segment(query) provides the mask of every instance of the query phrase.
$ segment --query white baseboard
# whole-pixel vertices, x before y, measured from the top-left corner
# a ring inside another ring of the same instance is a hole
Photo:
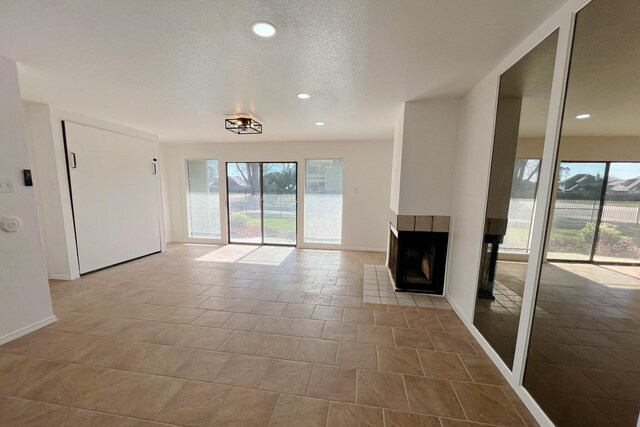
[[[65,275],[49,274],[48,278],[51,279],[55,280],[59,280],[68,281],[73,280],[70,275]]]
[[[57,317],[54,315],[51,316],[32,324],[0,337],[0,345],[1,345],[16,339],[36,330],[37,330],[57,321]]]
[[[512,387],[540,425],[546,427],[553,427],[554,424],[529,393],[523,386],[517,383],[518,381],[514,376],[512,372],[506,365],[480,332],[473,324],[471,320],[467,317],[456,303],[447,298],[447,300],[453,309],[465,324],[467,328],[476,340],[481,346],[506,380]]]

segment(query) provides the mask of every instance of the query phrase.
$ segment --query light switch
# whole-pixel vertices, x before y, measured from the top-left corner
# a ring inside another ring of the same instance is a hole
[[[0,178],[0,193],[13,193],[15,192],[13,184],[13,181],[9,178]]]

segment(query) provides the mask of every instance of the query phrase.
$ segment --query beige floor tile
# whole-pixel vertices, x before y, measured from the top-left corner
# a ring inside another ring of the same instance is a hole
[[[374,319],[373,310],[352,308],[345,308],[343,313],[343,317],[342,321],[348,323],[368,324],[373,325],[374,323]]]
[[[398,347],[378,346],[378,360],[380,371],[419,375],[423,375],[423,372],[416,350],[412,348]]]
[[[195,350],[174,370],[173,375],[178,377],[206,381],[212,381],[218,374],[231,356],[227,354],[213,351]]]
[[[255,300],[240,299],[236,299],[223,309],[228,312],[245,313],[251,313],[256,307],[259,303],[259,301]]]
[[[262,379],[271,363],[271,359],[253,356],[241,355],[233,355],[222,368],[214,380],[216,383],[228,384],[238,386],[256,388]]]
[[[318,338],[321,336],[324,326],[325,322],[320,320],[302,319],[294,319],[287,333],[287,335],[306,337],[314,338]]]
[[[254,329],[255,332],[261,332],[266,333],[283,335],[287,333],[294,319],[284,317],[268,316],[264,316]]]
[[[313,368],[306,393],[307,396],[321,398],[330,400],[350,402],[354,403],[356,395],[356,370],[351,368],[329,366],[316,364]]]
[[[211,297],[205,301],[197,307],[203,309],[216,310],[223,310],[230,304],[235,300],[233,298]]]
[[[396,328],[392,328],[396,346],[403,347],[408,347],[420,349],[434,350],[434,346],[431,340],[429,333],[426,331],[418,329],[404,328]]]
[[[310,363],[289,361],[285,360],[273,360],[262,380],[257,388],[270,391],[295,394],[304,395],[305,393],[313,365]]]
[[[324,427],[327,422],[327,417],[329,401],[295,396],[290,396],[282,394],[279,398],[272,414],[269,426],[291,426],[289,427],[299,426],[303,423],[305,427]]]
[[[419,312],[413,313],[408,312],[404,314],[410,328],[420,329],[424,329],[436,331],[442,331],[444,330],[437,316],[437,315],[429,313],[417,313]]]
[[[334,340],[345,341],[357,341],[357,333],[358,329],[356,324],[344,323],[340,322],[326,321],[322,334],[322,338]]]
[[[165,322],[185,324],[190,324],[207,311],[205,310],[193,308],[176,308],[176,309],[161,317],[160,320]]]
[[[375,325],[379,326],[408,327],[407,321],[405,317],[404,312],[392,312],[374,311],[374,319]]]
[[[302,411],[307,425],[384,425],[383,406],[387,425],[434,425],[434,408],[448,416],[443,423],[465,418],[448,399],[455,394],[449,381],[434,383],[434,377],[486,384],[499,381],[487,360],[453,310],[363,303],[363,264],[381,265],[385,254],[353,252],[289,250],[279,265],[271,265],[274,248],[261,247],[239,261],[215,259],[221,246],[171,244],[166,254],[151,256],[67,282],[51,281],[52,298],[59,322],[0,347],[0,393],[42,400],[42,404],[20,399],[20,405],[0,397],[0,425],[50,425],[63,415],[67,426],[157,427],[159,421],[182,425],[297,425]],[[617,328],[615,334],[584,342],[592,346],[610,340],[621,347],[607,356],[600,348],[575,353],[589,363],[608,361],[621,367],[634,367],[635,352],[623,349],[629,345],[629,326],[609,323],[601,331]],[[591,405],[611,419],[622,419],[626,409],[601,400]],[[592,339],[582,333],[585,321],[573,323],[575,339]],[[506,397],[512,404],[528,413],[515,394]],[[373,268],[373,278],[386,278],[384,269]],[[386,371],[419,373],[423,367],[427,378]],[[434,398],[428,396],[432,389],[438,390]],[[88,365],[67,364],[60,359]],[[499,386],[506,394],[512,389]],[[235,351],[269,356],[246,355]],[[96,366],[114,366],[116,370]]]
[[[24,397],[28,399],[121,415],[150,419],[157,414],[168,401],[175,395],[185,382],[184,380],[116,370],[75,365],[68,365],[28,392]]]
[[[173,374],[180,365],[192,354],[194,350],[180,347],[166,346],[162,346],[153,353],[148,356],[135,367],[134,370],[147,373],[161,375],[165,375],[169,376]]]
[[[333,365],[336,359],[336,354],[338,343],[335,341],[321,339],[303,338],[300,343],[294,360],[309,362]]]
[[[222,325],[222,328],[235,330],[242,331],[252,331],[262,319],[262,315],[235,313],[231,318]]]
[[[384,426],[383,413],[382,409],[359,405],[336,402],[330,402],[327,424],[328,427],[357,426],[362,427],[366,426],[375,427],[380,427]]]
[[[403,427],[407,426],[416,427],[441,427],[440,421],[438,417],[414,414],[392,410],[384,409],[385,427]]]
[[[495,386],[454,381],[452,384],[459,399],[469,420],[478,422],[503,425],[516,426],[525,425],[508,398],[504,393],[501,387]]]
[[[72,408],[65,407],[44,403],[5,397],[0,396],[0,425],[5,426],[13,426],[48,427],[59,425],[60,426],[73,416],[76,410]]]
[[[301,340],[301,338],[297,337],[277,335],[267,335],[258,349],[255,355],[266,357],[284,359],[294,359]]]
[[[278,398],[278,394],[269,392],[239,388],[234,388],[229,394],[222,406],[214,417],[211,425],[220,426],[242,426],[250,427],[267,426],[277,402]]]
[[[184,385],[182,389],[172,398],[154,419],[159,421],[185,426],[207,426],[224,401],[231,390],[230,386],[191,381]]]
[[[92,339],[86,336],[50,331],[37,331],[0,346],[0,352],[4,352],[13,354],[54,360],[58,359],[78,346],[84,344]]]
[[[230,336],[220,347],[220,351],[235,353],[250,354],[255,354],[267,335],[262,333],[239,331],[234,331]]]
[[[411,412],[430,415],[464,419],[465,415],[452,386],[448,380],[437,379],[405,375],[404,377],[407,395]]]
[[[472,381],[468,373],[458,354],[425,350],[418,350],[418,355],[422,365],[425,376],[437,378],[456,380],[463,380]]]
[[[252,313],[262,315],[276,316],[280,316],[284,310],[287,304],[282,302],[264,301],[260,301],[252,312]]]
[[[222,311],[206,310],[197,318],[190,323],[196,325],[203,326],[219,328],[228,320],[233,316],[233,313],[225,312]]]
[[[231,336],[233,331],[224,329],[211,328],[207,327],[203,327],[188,339],[183,345],[187,347],[212,350],[216,350]]]
[[[378,326],[358,324],[358,341],[363,343],[367,343],[383,345],[394,345],[394,340],[392,330],[389,326]]]
[[[455,352],[459,353],[476,354],[476,353],[466,336],[456,333],[434,331],[430,331],[429,333],[436,350],[440,351]]]
[[[338,322],[342,320],[343,313],[344,309],[340,307],[335,307],[323,306],[317,305],[311,317],[312,319],[330,321],[334,321]]]
[[[371,406],[408,411],[409,408],[402,376],[403,375],[363,370],[359,370],[357,381],[357,403]]]
[[[302,318],[310,318],[314,310],[315,306],[308,304],[302,304],[288,303],[287,305],[280,315],[285,317]]]
[[[460,357],[467,370],[471,376],[474,382],[498,385],[506,385],[508,384],[498,369],[490,360],[487,356],[460,354]]]
[[[17,397],[39,384],[46,379],[48,375],[52,375],[64,368],[67,364],[58,362],[24,357],[0,353],[0,395]]]
[[[337,365],[354,368],[377,369],[378,365],[377,350],[375,345],[363,343],[339,342],[335,363]]]

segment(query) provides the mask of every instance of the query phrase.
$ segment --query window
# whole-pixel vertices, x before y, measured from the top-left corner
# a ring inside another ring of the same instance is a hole
[[[304,201],[305,205],[304,222],[304,241],[310,243],[340,244],[342,235],[343,174],[343,159],[333,160],[307,159],[305,171],[305,196]]]
[[[220,220],[220,208],[218,164],[217,160],[187,160],[188,190],[187,200],[188,208],[188,233],[189,237],[194,238],[221,239]]]
[[[515,159],[508,212],[508,219],[506,233],[502,244],[499,250],[506,253],[517,253],[528,254],[530,250],[530,238],[537,187],[540,164],[540,159]]]

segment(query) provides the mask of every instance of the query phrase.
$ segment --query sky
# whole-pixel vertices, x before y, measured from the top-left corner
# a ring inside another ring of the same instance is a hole
[[[568,173],[564,176],[569,177],[578,174],[587,174],[604,176],[605,167],[605,163],[579,163],[563,162],[561,166],[569,168]],[[628,179],[640,176],[640,163],[630,163],[612,162],[611,165],[609,174],[610,178]]]

